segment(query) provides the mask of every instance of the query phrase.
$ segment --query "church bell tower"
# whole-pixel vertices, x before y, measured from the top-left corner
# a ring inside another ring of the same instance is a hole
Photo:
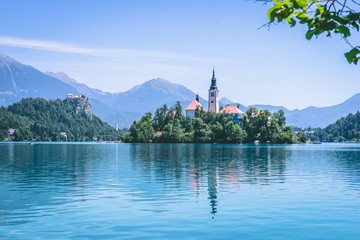
[[[211,81],[211,85],[209,91],[208,107],[208,111],[212,111],[216,113],[220,112],[219,111],[219,101],[218,92],[219,92],[216,85],[215,71],[213,67],[213,75]]]

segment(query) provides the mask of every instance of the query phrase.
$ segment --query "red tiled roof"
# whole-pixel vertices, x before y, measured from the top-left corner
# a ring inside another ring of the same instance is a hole
[[[202,105],[197,101],[195,100],[194,99],[186,109],[187,110],[196,110],[197,106],[198,107],[202,108]]]
[[[244,112],[239,109],[235,106],[228,106],[224,108],[221,112],[222,113],[233,114],[231,113],[236,114],[245,114]]]

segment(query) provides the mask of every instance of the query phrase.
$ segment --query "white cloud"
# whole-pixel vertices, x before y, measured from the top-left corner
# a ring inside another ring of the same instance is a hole
[[[113,58],[117,58],[123,60],[129,60],[146,61],[150,60],[155,61],[179,61],[202,62],[211,64],[216,63],[230,61],[235,61],[232,59],[219,59],[207,58],[199,57],[188,54],[175,53],[162,51],[149,51],[129,49],[119,49],[121,48],[111,49],[87,48],[71,44],[53,41],[49,41],[34,39],[28,39],[5,36],[0,36],[0,45],[32,49],[47,51],[70,53]]]
[[[73,45],[65,44],[57,42],[39,40],[35,39],[27,39],[19,38],[4,36],[0,36],[0,43],[1,45],[17,47],[41,50],[50,51],[61,52],[74,53],[91,55],[95,55],[92,49],[88,49],[74,46]]]

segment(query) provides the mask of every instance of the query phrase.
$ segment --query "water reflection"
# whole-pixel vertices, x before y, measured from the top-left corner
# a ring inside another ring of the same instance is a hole
[[[223,187],[228,185],[232,188],[237,188],[239,183],[255,184],[269,184],[273,182],[281,183],[285,181],[286,162],[291,156],[291,151],[286,151],[286,146],[254,145],[232,145],[198,144],[187,145],[179,144],[132,144],[130,148],[130,154],[134,169],[140,169],[148,176],[154,176],[153,180],[166,184],[172,180],[176,181],[176,187],[180,188],[185,183],[189,184],[198,198],[202,184],[206,183],[211,214],[215,215],[217,211],[219,187]]]
[[[226,228],[230,222],[242,224],[253,221],[255,230],[259,227],[252,217],[256,212],[262,221],[283,214],[285,221],[290,216],[295,219],[309,216],[300,209],[308,209],[312,216],[322,217],[323,212],[340,209],[333,203],[354,203],[349,206],[358,206],[356,201],[349,201],[360,188],[360,156],[359,145],[263,145],[215,144],[36,144],[32,146],[19,143],[0,144],[0,231],[14,225],[25,225],[32,221],[47,222],[47,216],[54,216],[55,226],[61,218],[66,219],[62,224],[70,229],[82,219],[91,219],[91,227],[109,228],[112,233],[114,225],[134,226],[138,228],[144,227],[146,232],[149,228],[148,218],[155,221],[153,228],[165,226],[170,228],[182,226],[184,230],[202,223],[212,217],[216,217],[212,222],[217,221],[218,226]],[[331,217],[344,216],[335,211]],[[231,215],[234,211],[239,220],[234,220]],[[322,213],[321,208],[327,202],[327,207]],[[297,209],[294,203],[303,205]],[[187,219],[178,224],[178,219]],[[104,225],[97,226],[102,220]],[[106,224],[103,219],[110,219]],[[284,219],[277,219],[279,224]],[[332,219],[327,216],[321,219]]]
[[[330,148],[326,153],[327,158],[333,160],[334,167],[342,179],[348,183],[347,186],[355,190],[360,190],[360,184],[359,186],[360,178],[360,149],[358,144],[342,144],[343,147],[340,149],[334,148]]]
[[[28,216],[22,219],[34,219],[30,217],[38,217],[39,212],[52,206],[67,204],[80,199],[84,199],[87,195],[88,179],[95,160],[101,159],[104,154],[104,149],[99,148],[95,145],[73,144],[36,144],[32,146],[27,144],[11,143],[9,144],[0,144],[0,181],[1,185],[0,196],[0,221],[7,225],[24,223],[24,221],[13,221],[5,220],[9,217],[17,217],[16,211],[22,210],[21,216]]]

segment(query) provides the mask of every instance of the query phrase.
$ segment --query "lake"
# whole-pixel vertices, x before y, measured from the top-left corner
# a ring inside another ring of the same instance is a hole
[[[32,146],[25,143],[0,143],[0,239],[226,239],[359,239],[360,233],[360,144],[283,145],[221,144],[123,144],[71,143],[36,143]]]

